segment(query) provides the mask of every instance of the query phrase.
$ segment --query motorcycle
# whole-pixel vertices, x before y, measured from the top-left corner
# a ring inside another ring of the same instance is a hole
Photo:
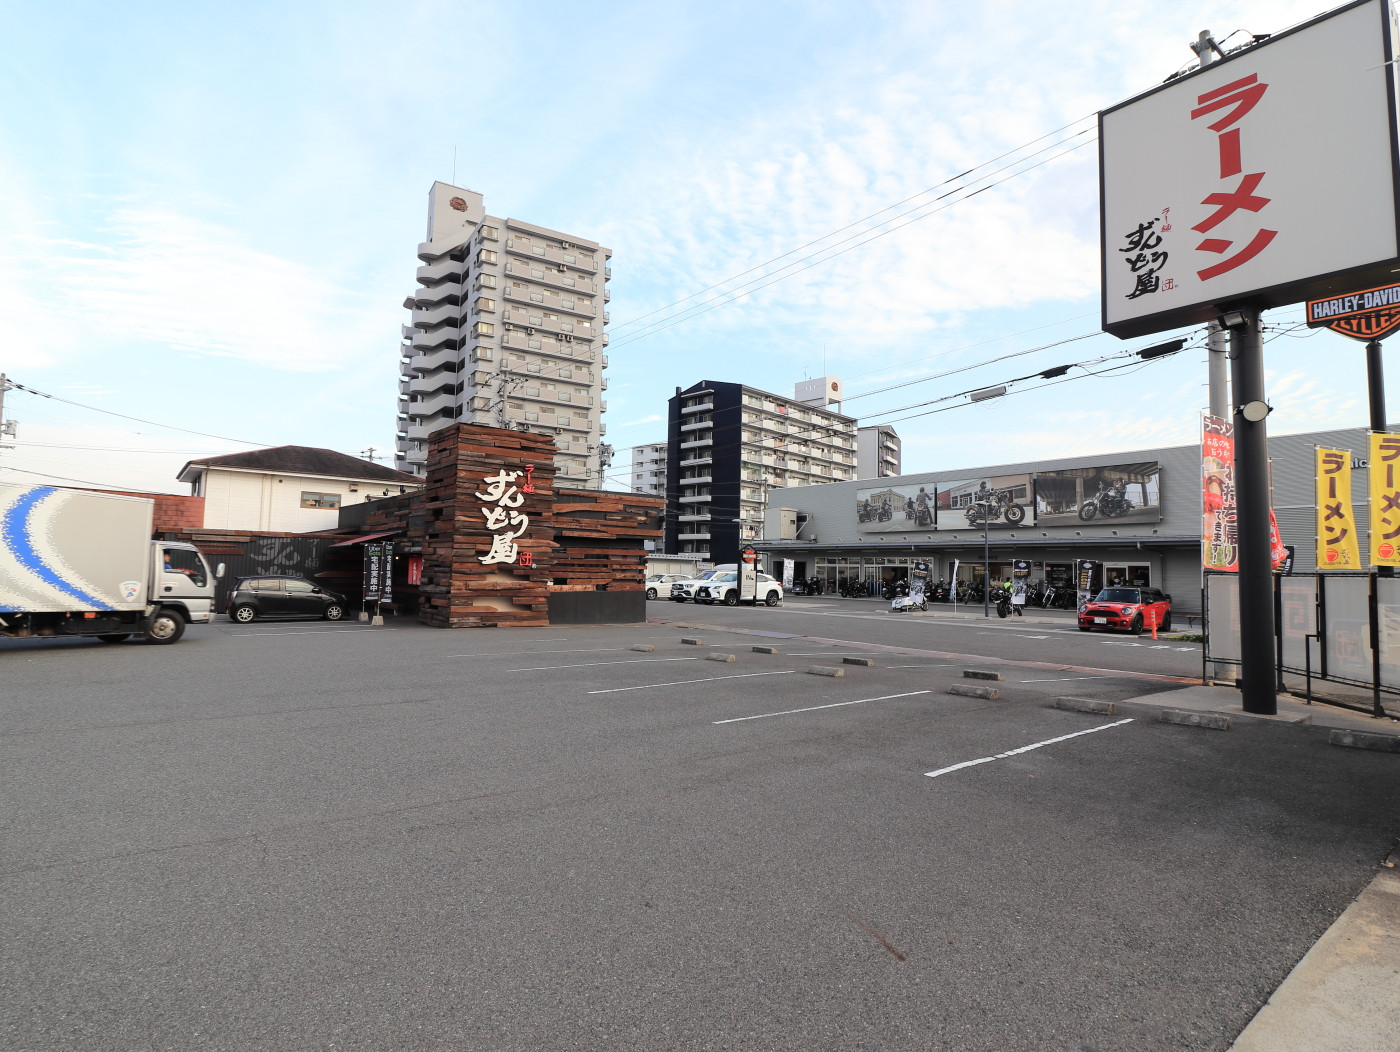
[[[915,596],[907,595],[896,595],[891,602],[891,611],[896,613],[916,610],[927,611],[927,601],[924,593]]]
[[[1099,515],[1108,518],[1125,515],[1134,510],[1135,505],[1126,495],[1124,487],[1120,484],[1098,493],[1083,503],[1079,510],[1079,518],[1084,521],[1090,521]]]
[[[991,602],[997,612],[998,617],[1003,619],[1009,617],[1012,611],[1011,594],[1010,589],[1003,587],[995,587],[991,593]]]
[[[1009,525],[1018,525],[1024,521],[1027,510],[1007,495],[996,499],[990,503],[977,503],[969,504],[964,511],[970,526],[982,526],[984,511],[989,522],[995,522],[1003,519]]]
[[[932,588],[930,596],[931,600],[937,602],[947,602],[950,597],[950,591],[947,585],[940,579]]]

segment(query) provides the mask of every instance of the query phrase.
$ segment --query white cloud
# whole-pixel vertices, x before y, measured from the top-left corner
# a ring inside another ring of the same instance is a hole
[[[392,342],[393,314],[380,303],[371,308],[334,274],[334,255],[323,269],[251,248],[230,228],[166,208],[131,203],[106,215],[85,242],[24,235],[11,242],[28,261],[27,281],[6,281],[9,295],[33,301],[43,289],[45,327],[36,337],[41,351],[57,357],[97,335],[105,343],[125,341],[187,355],[235,358],[277,369],[320,370],[384,348]],[[16,311],[4,310],[0,316],[13,317]]]

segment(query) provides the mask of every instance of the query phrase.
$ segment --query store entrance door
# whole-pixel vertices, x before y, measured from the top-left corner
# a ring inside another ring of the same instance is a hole
[[[1151,586],[1151,568],[1149,564],[1143,563],[1132,563],[1116,564],[1106,563],[1104,567],[1104,583],[1106,587],[1119,586],[1127,586],[1143,588]]]

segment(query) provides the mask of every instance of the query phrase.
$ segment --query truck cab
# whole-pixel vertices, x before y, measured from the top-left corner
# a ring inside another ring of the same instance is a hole
[[[202,553],[194,545],[172,541],[153,541],[151,547],[151,570],[148,596],[151,609],[148,616],[147,638],[153,642],[175,641],[183,632],[185,624],[207,624],[212,621],[214,612],[214,582],[224,570],[222,563],[212,572]],[[172,615],[178,615],[183,623],[176,625]],[[167,640],[160,637],[172,634],[174,638]]]

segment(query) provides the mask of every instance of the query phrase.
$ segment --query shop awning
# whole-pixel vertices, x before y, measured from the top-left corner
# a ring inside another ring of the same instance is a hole
[[[357,545],[392,536],[404,532],[401,530],[392,530],[382,532],[374,533],[358,536],[334,543],[329,547],[334,548]]]

